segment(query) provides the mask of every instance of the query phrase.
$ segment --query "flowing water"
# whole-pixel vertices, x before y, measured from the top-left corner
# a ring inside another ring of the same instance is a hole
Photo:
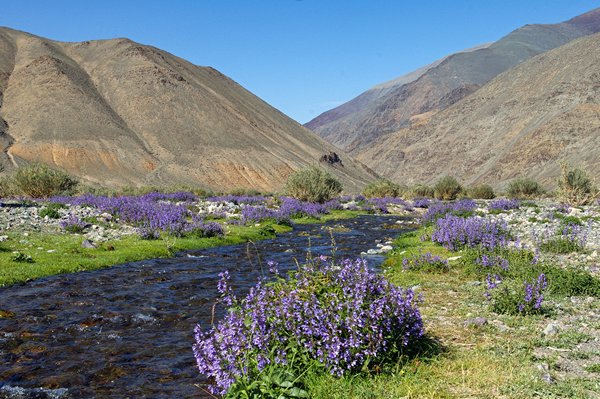
[[[296,258],[301,263],[309,250],[315,255],[332,255],[332,238],[327,227],[337,226],[333,233],[337,258],[359,257],[361,252],[375,247],[376,243],[397,236],[400,232],[395,216],[362,216],[355,219],[331,222],[319,225],[297,225],[294,231],[256,244],[228,246],[182,253],[174,258],[149,260],[120,265],[96,271],[54,276],[11,287],[0,289],[0,310],[10,317],[0,318],[0,398],[188,398],[209,397],[203,389],[206,383],[198,374],[192,352],[193,328],[198,323],[207,329],[210,325],[219,272],[229,270],[233,288],[242,294],[255,284],[262,272],[260,265],[272,260],[279,262],[281,272],[294,267]],[[383,256],[368,256],[369,264],[376,268],[383,260]],[[216,317],[223,313],[221,308]]]

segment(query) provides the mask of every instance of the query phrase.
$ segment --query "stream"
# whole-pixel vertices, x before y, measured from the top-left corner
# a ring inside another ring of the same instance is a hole
[[[242,296],[257,281],[267,260],[278,261],[280,271],[287,271],[305,259],[308,250],[314,255],[332,255],[332,237],[327,227],[332,227],[337,259],[360,257],[360,253],[397,236],[403,231],[397,221],[407,217],[363,215],[357,218],[312,225],[295,225],[292,232],[279,235],[274,239],[254,243],[183,252],[173,258],[148,260],[119,265],[101,270],[54,276],[0,289],[0,310],[10,312],[11,318],[0,318],[0,398],[70,399],[79,398],[194,398],[211,397],[203,389],[207,383],[198,373],[192,351],[194,326],[199,323],[205,330],[210,326],[214,301],[219,295],[216,289],[219,272],[229,270],[233,289]],[[366,255],[370,266],[377,269],[385,257],[379,255]],[[217,309],[216,319],[223,314],[223,309]]]

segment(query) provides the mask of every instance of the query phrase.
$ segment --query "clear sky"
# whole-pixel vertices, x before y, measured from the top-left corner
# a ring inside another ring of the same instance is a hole
[[[7,26],[59,41],[76,41],[125,37],[166,50],[199,65],[215,67],[278,109],[302,123],[354,97],[374,85],[397,77],[453,52],[496,39],[525,24],[560,22],[600,6],[600,1],[574,0],[411,0],[345,0],[142,0],[69,1],[65,0],[11,0],[0,4],[0,26]]]

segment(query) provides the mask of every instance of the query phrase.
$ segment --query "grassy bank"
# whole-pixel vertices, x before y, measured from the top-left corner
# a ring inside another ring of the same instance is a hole
[[[552,358],[538,359],[538,351],[548,347],[559,356],[590,357],[589,363],[600,353],[580,351],[578,345],[592,338],[576,331],[577,325],[546,338],[542,333],[545,326],[560,315],[549,312],[540,315],[516,316],[497,314],[489,310],[484,295],[485,286],[457,259],[449,261],[449,270],[444,272],[430,272],[403,270],[402,259],[428,252],[446,259],[461,256],[462,252],[453,252],[429,241],[421,241],[420,237],[431,233],[431,229],[423,228],[417,231],[403,235],[394,242],[395,249],[385,263],[385,274],[393,282],[404,287],[415,287],[424,300],[420,308],[430,342],[416,357],[401,359],[396,366],[378,373],[371,373],[345,378],[336,378],[326,374],[315,376],[308,381],[312,398],[373,398],[535,398],[596,398],[600,392],[598,374],[574,375],[546,382],[542,377],[546,372],[552,375],[561,371]],[[581,313],[582,318],[600,304],[598,298],[579,309],[568,298],[550,297],[564,313],[570,314]]]

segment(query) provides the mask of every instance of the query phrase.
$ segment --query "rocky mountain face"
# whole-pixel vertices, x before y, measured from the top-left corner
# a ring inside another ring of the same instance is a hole
[[[550,187],[556,186],[560,160],[586,168],[596,177],[600,172],[600,84],[600,33],[578,39],[553,50],[541,54],[499,75],[474,93],[433,116],[421,125],[408,127],[375,141],[358,157],[373,166],[376,171],[403,183],[432,182],[444,174],[453,175],[466,184],[487,183],[502,188],[513,178],[526,175],[539,181]]]
[[[195,184],[218,190],[244,187],[265,190],[278,190],[292,171],[317,163],[324,154],[337,153],[344,164],[321,162],[323,166],[339,177],[348,191],[356,191],[374,176],[372,172],[335,147],[264,102],[215,69],[197,66],[156,48],[121,39],[66,43],[54,41],[6,28],[0,28],[0,164],[8,171],[25,162],[40,161],[61,169],[90,182],[107,186]]]
[[[580,37],[600,32],[600,8],[562,23],[547,25],[536,24],[524,26],[493,43],[450,55],[427,66],[387,84],[376,86],[350,101],[320,115],[305,125],[328,141],[349,151],[354,154],[359,154],[378,138],[407,127],[424,123],[434,114],[459,101],[474,92],[497,75],[536,55],[560,46]]]

